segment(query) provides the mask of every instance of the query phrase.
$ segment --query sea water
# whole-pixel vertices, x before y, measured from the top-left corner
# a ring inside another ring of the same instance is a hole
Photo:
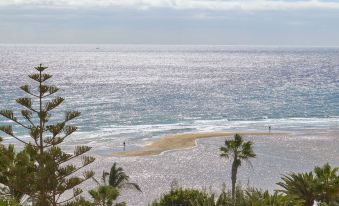
[[[41,63],[50,68],[46,71],[54,76],[48,83],[60,87],[59,95],[65,98],[65,103],[52,115],[51,119],[61,119],[65,110],[76,110],[82,113],[81,117],[73,122],[79,127],[79,131],[65,142],[70,145],[86,144],[100,148],[108,148],[121,147],[123,141],[133,144],[140,144],[168,134],[219,131],[267,131],[267,127],[271,126],[273,131],[303,132],[311,137],[323,132],[339,132],[339,48],[328,48],[312,47],[308,48],[284,47],[249,47],[194,45],[0,45],[0,109],[20,109],[14,101],[25,94],[18,88],[25,84],[35,84],[26,76],[35,72],[33,68]],[[24,137],[28,135],[22,128],[15,127],[16,135]],[[11,123],[0,117],[0,126]]]

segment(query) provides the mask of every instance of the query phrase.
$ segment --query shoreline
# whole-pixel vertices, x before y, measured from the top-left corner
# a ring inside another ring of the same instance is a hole
[[[257,132],[210,132],[206,133],[190,133],[184,134],[168,135],[163,137],[143,146],[141,150],[128,151],[118,152],[113,153],[113,156],[118,157],[134,157],[155,156],[160,155],[166,152],[178,150],[191,149],[197,146],[197,140],[201,139],[223,137],[230,137],[237,133],[243,136],[266,136],[288,134],[286,133],[279,133]]]
[[[96,162],[91,166],[99,179],[103,169],[108,172],[114,161],[123,168],[130,177],[131,181],[138,183],[147,194],[131,190],[124,192],[121,197],[121,201],[125,201],[129,205],[139,206],[143,205],[147,205],[171,189],[171,184],[174,180],[178,182],[178,186],[185,188],[203,189],[210,188],[212,192],[216,193],[222,190],[225,184],[227,189],[231,187],[231,166],[229,160],[220,157],[220,146],[224,143],[225,137],[195,139],[198,144],[194,149],[179,149],[161,153],[156,156],[123,156],[122,154],[113,156],[98,156]],[[268,136],[267,133],[243,133],[244,139],[249,140],[254,142],[254,150],[258,157],[251,160],[253,168],[246,164],[244,164],[239,172],[238,180],[240,184],[245,185],[254,186],[262,189],[266,189],[272,192],[280,188],[275,184],[281,180],[281,174],[287,174],[290,172],[308,172],[314,169],[315,166],[322,166],[327,162],[334,165],[338,165],[339,151],[337,150],[339,143],[339,135],[331,133],[310,136],[297,134],[288,132],[277,131]],[[233,132],[221,133],[222,137],[226,134],[230,136],[234,134]],[[216,134],[206,133],[197,135],[209,136],[213,136]],[[87,188],[92,188],[92,182],[89,182]],[[153,140],[157,142],[166,137],[165,136],[160,139]],[[149,141],[144,144],[150,143],[154,144]],[[181,136],[186,134],[177,134]]]

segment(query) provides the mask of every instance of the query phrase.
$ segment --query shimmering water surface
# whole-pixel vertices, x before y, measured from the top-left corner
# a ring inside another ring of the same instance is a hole
[[[61,118],[60,111],[75,109],[82,112],[82,116],[75,123],[81,129],[66,141],[64,148],[72,147],[76,144],[86,144],[94,147],[92,153],[98,158],[91,166],[99,177],[103,169],[108,171],[113,162],[118,162],[130,176],[132,181],[139,183],[144,193],[138,193],[128,190],[123,192],[121,200],[127,201],[128,205],[146,205],[170,188],[171,183],[175,178],[180,186],[210,189],[216,192],[220,191],[223,182],[229,187],[230,164],[219,157],[219,147],[224,143],[222,138],[203,139],[195,149],[167,152],[161,156],[143,157],[112,157],[112,151],[122,151],[122,141],[127,141],[129,149],[135,149],[139,144],[143,144],[167,134],[194,132],[223,131],[266,131],[270,124],[274,132],[279,131],[288,132],[296,135],[261,137],[244,137],[255,142],[254,147],[257,157],[252,162],[253,168],[243,165],[239,172],[239,182],[271,190],[277,189],[276,183],[282,174],[289,172],[310,171],[315,166],[327,162],[336,165],[339,161],[339,48],[282,48],[210,46],[89,45],[0,45],[0,109],[18,108],[15,104],[15,99],[23,95],[18,87],[30,80],[26,76],[33,71],[32,68],[40,63],[50,67],[49,72],[54,75],[50,83],[61,87],[60,93],[66,100],[63,108],[58,110],[51,118]],[[83,189],[93,189],[93,182],[85,182]],[[25,136],[24,130],[15,127],[18,136]],[[0,125],[9,123],[4,119],[0,119]]]
[[[69,145],[80,142],[101,147],[120,145],[125,140],[137,143],[167,134],[187,132],[231,130],[265,130],[269,124],[274,130],[305,131],[338,130],[339,102],[339,48],[303,48],[204,46],[164,46],[142,45],[0,45],[0,108],[16,108],[14,100],[23,94],[19,87],[29,81],[27,75],[34,71],[31,69],[41,63],[49,67],[48,72],[55,76],[49,82],[62,88],[59,94],[66,99],[63,110],[72,108],[82,112],[82,116],[75,123],[80,126],[80,132],[68,140]],[[19,135],[24,135],[23,131],[17,130]],[[0,119],[0,124],[6,123],[4,119]]]

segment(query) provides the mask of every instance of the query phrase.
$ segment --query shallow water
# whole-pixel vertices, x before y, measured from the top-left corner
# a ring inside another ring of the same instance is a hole
[[[0,45],[0,109],[16,108],[14,100],[23,94],[18,87],[28,81],[27,74],[31,73],[33,67],[41,63],[50,67],[49,72],[55,75],[51,82],[61,88],[60,95],[67,99],[62,110],[76,109],[82,112],[82,117],[75,122],[80,128],[79,133],[68,140],[67,145],[82,143],[103,149],[121,146],[122,141],[128,141],[129,145],[136,144],[168,134],[192,132],[202,132],[228,130],[236,130],[265,131],[270,124],[274,131],[307,132],[338,131],[339,119],[339,48],[303,48],[204,46],[166,46],[144,45]],[[18,135],[25,135],[24,131],[17,128]],[[0,119],[0,124],[6,123],[4,119]],[[60,117],[58,113],[53,117]]]

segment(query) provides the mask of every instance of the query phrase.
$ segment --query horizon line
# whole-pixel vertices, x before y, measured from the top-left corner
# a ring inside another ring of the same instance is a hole
[[[339,45],[335,45],[331,46],[327,45],[308,45],[300,44],[302,45],[276,44],[224,44],[204,43],[196,43],[198,44],[192,43],[37,43],[39,42],[33,43],[20,43],[4,42],[0,42],[0,45],[122,45],[127,45],[125,46],[132,45],[136,45],[141,46],[141,45],[168,46],[227,46],[232,47],[230,46],[245,47],[321,47],[326,48],[324,47],[333,48],[339,48]]]

